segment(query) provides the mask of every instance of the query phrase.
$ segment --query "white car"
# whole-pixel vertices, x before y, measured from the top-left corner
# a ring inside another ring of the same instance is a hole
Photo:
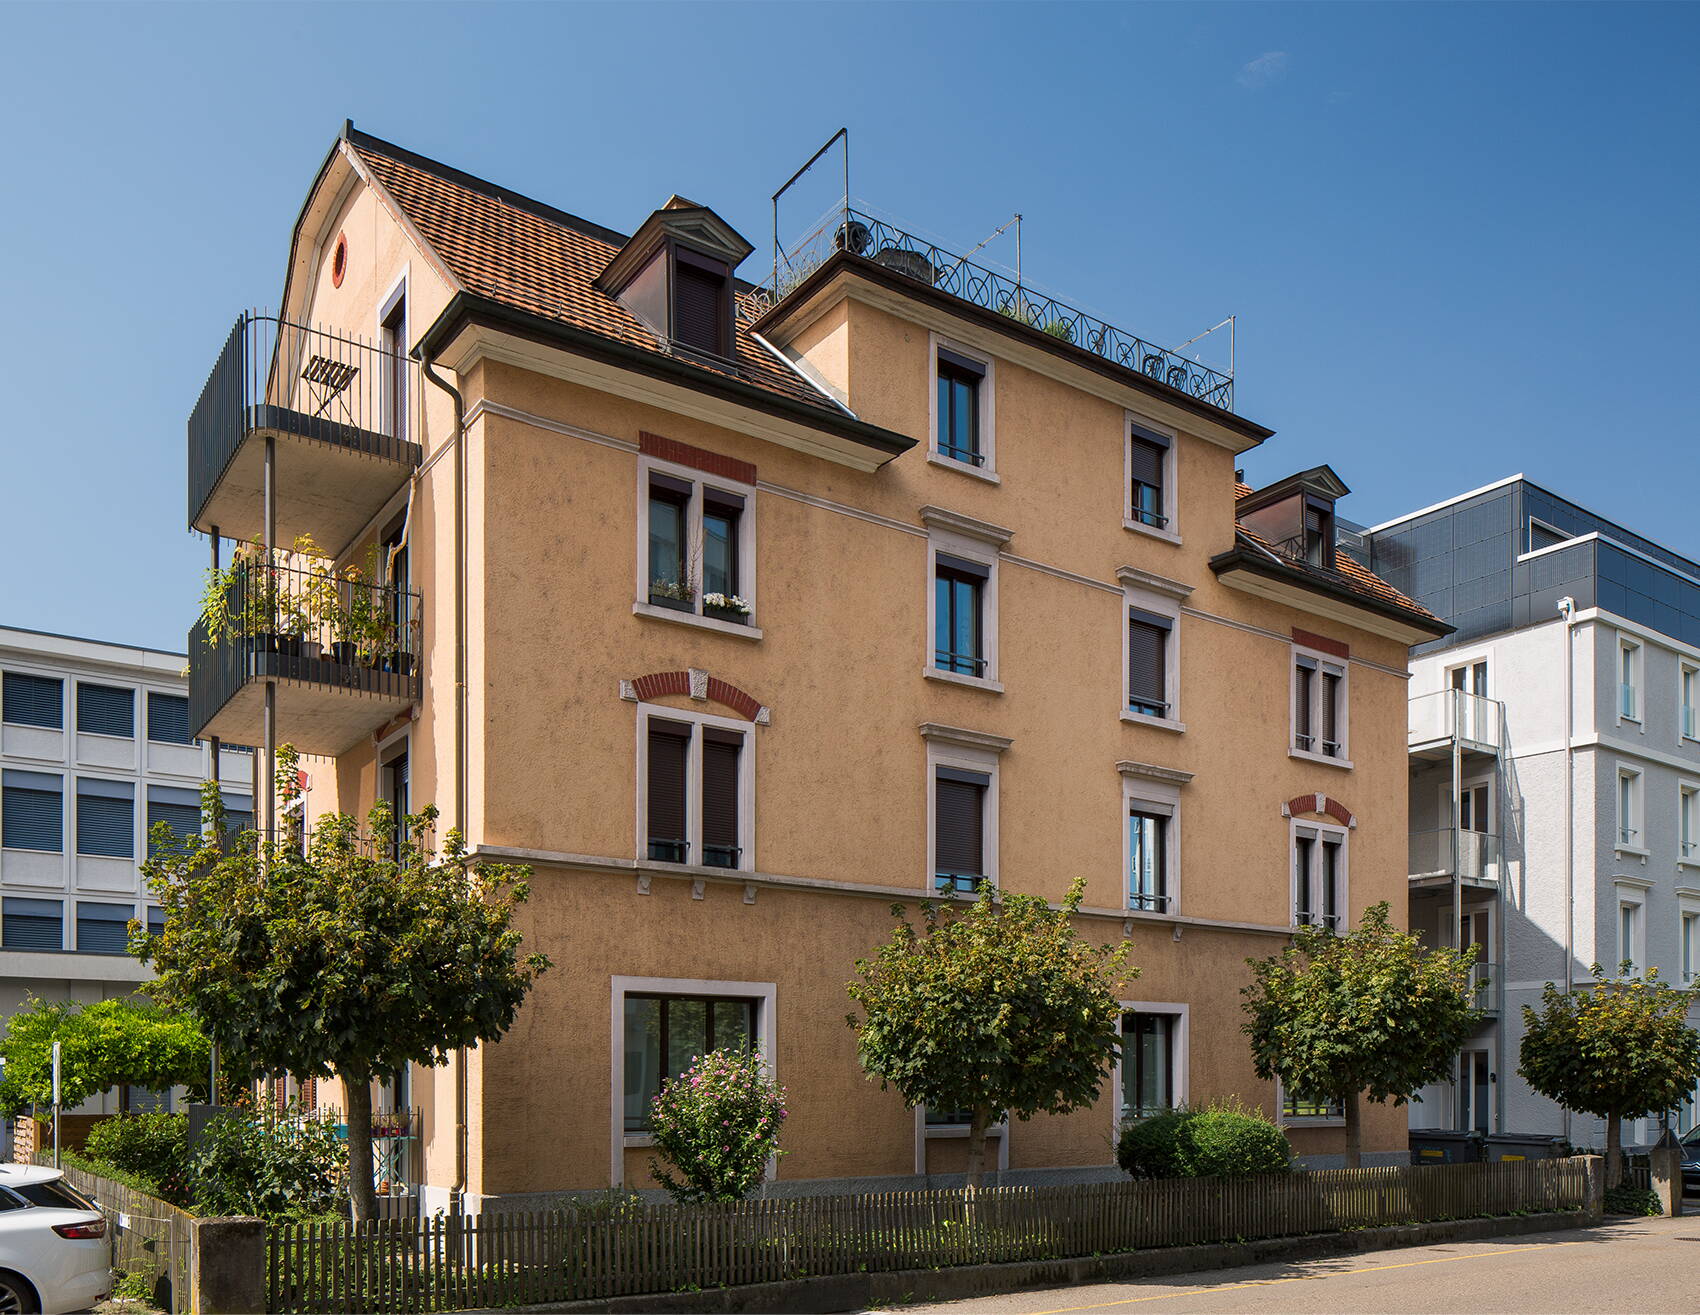
[[[94,1203],[70,1186],[58,1169],[17,1164],[0,1164],[0,1315],[23,1315],[26,1311],[49,1315],[86,1310],[107,1296],[112,1288],[111,1251],[106,1220]]]

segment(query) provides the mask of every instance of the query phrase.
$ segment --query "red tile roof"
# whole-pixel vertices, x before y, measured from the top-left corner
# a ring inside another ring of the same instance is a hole
[[[591,286],[625,240],[609,230],[525,199],[361,134],[348,144],[466,290],[532,314],[559,321],[659,355],[673,355],[668,345],[619,302]],[[706,372],[740,379],[789,399],[817,406],[829,414],[842,414],[826,395],[754,339],[740,318],[735,335],[735,359],[716,365],[693,354],[674,357]]]

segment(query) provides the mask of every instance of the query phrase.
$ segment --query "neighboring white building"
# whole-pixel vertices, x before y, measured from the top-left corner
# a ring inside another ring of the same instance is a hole
[[[1492,1018],[1460,1057],[1454,1082],[1427,1089],[1411,1108],[1410,1126],[1563,1135],[1583,1145],[1604,1144],[1603,1122],[1565,1113],[1517,1076],[1523,1005],[1538,1005],[1545,982],[1569,986],[1593,980],[1592,964],[1612,974],[1623,959],[1681,986],[1700,972],[1700,565],[1561,498],[1518,476],[1366,531],[1363,552],[1378,573],[1458,628],[1454,636],[1414,651],[1410,696],[1410,923],[1430,944],[1481,944],[1491,984],[1482,994]],[[1659,1121],[1646,1118],[1625,1129],[1628,1142],[1652,1140]],[[1680,1132],[1696,1121],[1692,1098],[1674,1119]]]
[[[31,996],[89,1002],[133,993],[150,975],[127,951],[127,926],[132,917],[151,922],[160,918],[139,871],[151,825],[163,820],[178,828],[199,828],[199,789],[212,772],[211,748],[191,738],[184,655],[0,626],[0,1016],[8,1017]],[[252,805],[252,754],[221,751],[219,775],[236,825],[249,825]],[[76,1113],[108,1113],[152,1098],[116,1090],[85,1104]]]

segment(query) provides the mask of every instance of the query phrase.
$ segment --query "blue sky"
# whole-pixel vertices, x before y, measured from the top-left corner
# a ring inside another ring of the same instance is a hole
[[[241,306],[277,302],[290,224],[341,120],[627,231],[673,191],[714,206],[758,245],[747,276],[768,254],[770,193],[834,129],[851,128],[854,193],[899,220],[965,249],[1021,210],[1027,277],[1142,337],[1177,343],[1231,313],[1239,316],[1239,409],[1279,432],[1247,461],[1255,483],[1328,459],[1355,490],[1342,512],[1369,523],[1519,471],[1688,554],[1698,554],[1694,399],[1700,339],[1699,5],[1100,5],[9,5],[2,11],[11,55],[0,101],[7,129],[0,351],[14,401],[3,431],[0,622],[181,649],[207,548],[184,530],[184,421],[229,324]]]

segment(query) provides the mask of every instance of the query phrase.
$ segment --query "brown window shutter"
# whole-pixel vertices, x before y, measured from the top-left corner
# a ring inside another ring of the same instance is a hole
[[[739,763],[744,738],[742,733],[706,726],[703,731],[702,791],[703,863],[716,866],[736,867],[740,865],[739,832]]]
[[[1295,676],[1296,682],[1294,741],[1296,747],[1308,751],[1314,751],[1316,747],[1312,730],[1312,704],[1316,667],[1314,660],[1302,657],[1297,659]]]
[[[940,767],[935,784],[935,873],[984,876],[984,801],[989,779],[978,774]]]
[[[689,725],[652,717],[648,723],[648,835],[651,858],[676,862],[690,861],[686,827],[686,768],[691,729]]]
[[[1167,709],[1166,664],[1167,628],[1138,616],[1130,617],[1128,640],[1128,695],[1130,704],[1143,703],[1161,705],[1166,714]]]
[[[301,1081],[299,1087],[301,1108],[307,1112],[317,1112],[317,1100],[316,1079],[308,1078]]]
[[[673,339],[689,346],[720,355],[727,355],[724,326],[726,282],[723,277],[681,261],[676,265],[674,301]]]
[[[1164,448],[1140,437],[1132,437],[1130,441],[1130,475],[1133,480],[1158,488],[1163,486],[1162,471]]]
[[[1320,752],[1333,756],[1339,755],[1338,710],[1340,677],[1332,672],[1323,672],[1321,682],[1321,697],[1322,739],[1324,743],[1319,746]]]

